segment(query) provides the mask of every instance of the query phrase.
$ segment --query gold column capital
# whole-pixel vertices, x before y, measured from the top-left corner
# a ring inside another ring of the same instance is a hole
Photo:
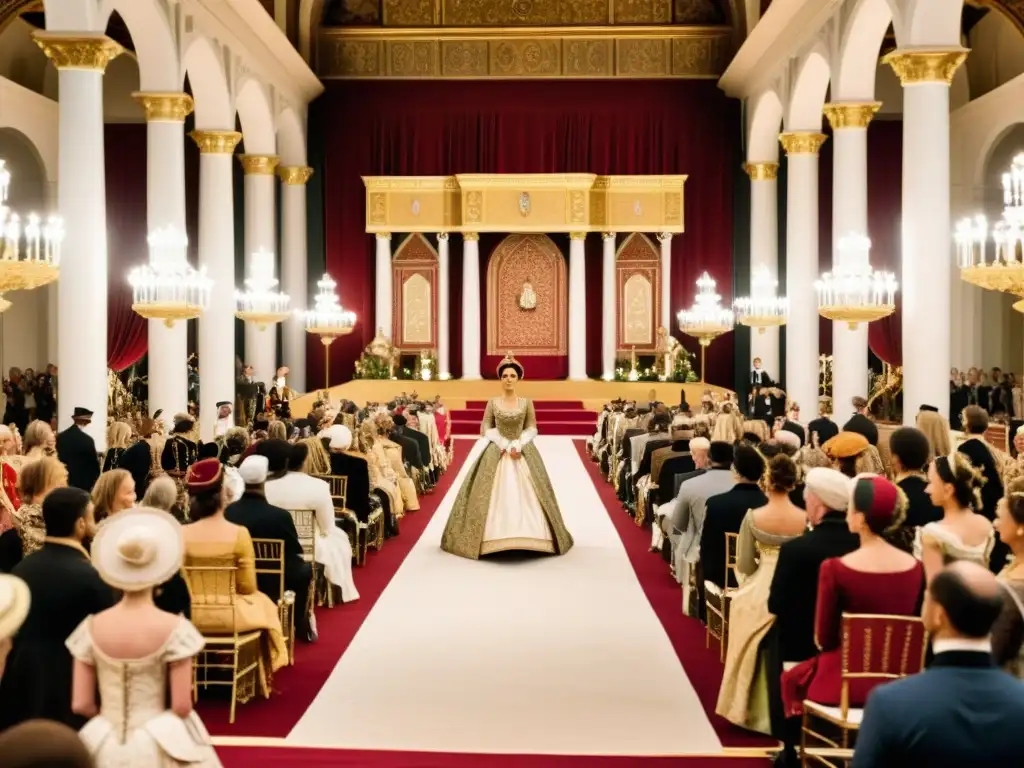
[[[279,157],[272,155],[243,154],[238,156],[240,162],[246,175],[274,175],[275,170],[279,163]]]
[[[449,240],[449,232],[438,232],[437,237],[439,243],[446,242]]]
[[[661,243],[670,242],[673,238],[673,234],[669,232],[662,232],[657,234],[657,238]]]
[[[570,232],[570,240],[583,241],[586,237],[587,232]]]
[[[54,64],[58,70],[63,69],[97,70],[104,73],[107,65],[125,50],[120,44],[103,34],[59,33],[37,30],[32,33],[33,40]]]
[[[473,232],[463,232],[463,240],[468,242],[471,241],[479,241],[479,233]]]
[[[752,181],[757,181],[776,180],[778,175],[779,166],[779,162],[748,162],[743,165],[743,169],[748,175]]]
[[[233,154],[242,137],[241,133],[235,131],[213,130],[193,130],[188,134],[194,140],[202,154]]]
[[[133,92],[131,96],[143,106],[147,122],[183,122],[188,115],[192,113],[194,106],[193,98],[185,93],[163,92]]]
[[[970,49],[963,48],[940,50],[939,49],[898,49],[887,54],[882,58],[882,62],[890,65],[903,86],[920,83],[941,82],[950,85],[957,70],[967,57]]]
[[[866,128],[882,106],[880,102],[839,102],[824,104],[823,112],[833,129],[860,128]]]
[[[374,237],[378,240],[383,240],[390,241],[392,236],[390,232],[377,232]]]
[[[307,166],[279,166],[275,171],[284,184],[299,186],[305,185],[314,174],[314,169]]]
[[[616,232],[602,232],[601,236],[603,240],[616,239]]]
[[[787,155],[818,155],[820,149],[828,137],[824,134],[816,132],[786,132],[779,135],[779,140]]]

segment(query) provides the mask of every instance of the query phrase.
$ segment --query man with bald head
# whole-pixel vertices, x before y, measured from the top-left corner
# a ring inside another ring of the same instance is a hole
[[[868,699],[857,741],[852,768],[873,768],[905,766],[993,768],[1020,764],[1024,759],[1024,685],[993,664],[989,634],[1002,609],[1005,592],[996,579],[985,567],[966,561],[954,562],[938,573],[928,585],[923,611],[924,624],[932,636],[934,657],[928,671],[874,689]]]

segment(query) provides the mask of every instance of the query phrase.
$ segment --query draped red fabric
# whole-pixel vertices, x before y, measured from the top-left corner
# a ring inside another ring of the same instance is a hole
[[[108,259],[107,366],[119,372],[139,361],[146,353],[148,341],[146,321],[131,311],[132,293],[127,281],[127,274],[131,267],[141,263],[147,256],[147,192],[146,188],[147,140],[146,124],[106,124],[104,137]]]
[[[732,294],[732,164],[739,161],[739,115],[737,103],[727,99],[713,83],[701,81],[560,82],[419,82],[330,83],[324,96],[328,122],[324,178],[327,267],[337,281],[342,304],[360,318],[355,333],[335,343],[331,351],[331,383],[351,379],[354,362],[374,334],[374,240],[365,234],[365,193],[361,175],[445,175],[459,173],[509,173],[688,174],[685,199],[686,232],[672,239],[672,310],[691,304],[698,275],[706,268],[718,282],[719,292],[728,300]],[[587,367],[590,375],[600,375],[601,238],[594,234],[587,244]],[[452,374],[461,375],[462,239],[450,237],[450,341]],[[722,385],[732,385],[732,338],[728,335],[710,347],[708,380]],[[565,358],[537,358],[527,364],[531,378],[562,377],[568,371]],[[323,354],[318,341],[310,339],[308,375],[313,382],[323,381]],[[480,275],[485,280],[487,260],[500,238],[480,237]],[[483,375],[494,375],[490,356],[482,359]]]

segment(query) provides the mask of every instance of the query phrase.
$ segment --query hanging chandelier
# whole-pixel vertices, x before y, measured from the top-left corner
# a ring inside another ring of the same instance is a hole
[[[255,324],[261,332],[269,326],[282,322],[290,316],[289,308],[290,302],[289,296],[276,290],[279,281],[274,277],[275,265],[275,255],[263,248],[252,254],[249,277],[244,280],[246,291],[236,291],[237,318]]]
[[[1004,206],[1001,219],[990,229],[994,246],[994,259],[988,260],[988,222],[983,215],[962,219],[956,226],[954,238],[956,243],[961,279],[982,288],[1004,292],[1024,298],[1024,153],[1013,158],[1009,171],[1002,175]],[[1014,309],[1024,312],[1024,300],[1014,304]]]
[[[680,311],[677,315],[680,332],[697,339],[701,349],[701,381],[705,381],[705,358],[706,348],[719,336],[733,330],[735,323],[735,317],[733,311],[721,305],[721,297],[716,291],[716,282],[705,270],[697,281],[698,292],[693,306],[689,309]]]
[[[356,322],[356,314],[343,309],[335,292],[336,284],[329,274],[325,274],[317,284],[318,292],[314,300],[314,308],[298,313],[303,318],[306,332],[319,337],[325,349],[325,388],[329,388],[329,364],[330,346],[336,338],[350,334],[354,329]]]
[[[59,265],[64,234],[62,218],[52,215],[44,221],[36,213],[29,213],[23,222],[21,216],[10,209],[6,204],[12,175],[6,167],[4,160],[0,159],[0,313],[12,306],[2,295],[10,291],[35,289],[54,281],[59,275]]]
[[[835,322],[846,322],[851,330],[856,329],[860,323],[868,323],[885,318],[895,312],[895,295],[898,285],[893,273],[872,270],[869,261],[871,242],[864,234],[850,233],[840,239],[837,246],[837,262],[832,272],[825,272],[815,284],[819,315]]]
[[[187,236],[176,227],[168,226],[152,231],[147,239],[149,250],[149,263],[132,269],[127,278],[133,290],[132,310],[144,318],[151,320],[162,320],[169,329],[176,321],[193,319],[199,317],[208,304],[213,283],[207,276],[204,268],[197,270],[189,264],[186,257],[188,241]]]
[[[787,297],[780,297],[776,294],[778,282],[763,263],[756,268],[752,277],[751,292],[750,297],[742,297],[735,300],[734,307],[737,323],[752,328],[756,328],[759,334],[763,334],[767,328],[786,325],[789,309],[789,301]]]

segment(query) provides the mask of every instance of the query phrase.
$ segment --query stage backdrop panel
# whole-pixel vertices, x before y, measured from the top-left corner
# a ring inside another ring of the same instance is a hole
[[[416,353],[425,350],[435,350],[437,345],[437,317],[438,255],[431,243],[421,234],[415,233],[408,236],[397,249],[392,259],[393,281],[393,327],[391,331],[391,340],[401,351]]]
[[[660,251],[643,233],[632,233],[620,246],[616,255],[617,335],[616,345],[617,355],[629,355],[634,347],[638,353],[653,353],[657,345],[657,333],[661,311]]]

